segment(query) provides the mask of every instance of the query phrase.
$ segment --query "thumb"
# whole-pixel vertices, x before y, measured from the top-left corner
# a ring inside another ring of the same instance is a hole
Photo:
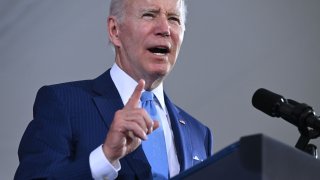
[[[152,121],[154,122],[153,125],[153,130],[157,130],[155,129],[159,128],[160,124],[160,122],[156,120]]]

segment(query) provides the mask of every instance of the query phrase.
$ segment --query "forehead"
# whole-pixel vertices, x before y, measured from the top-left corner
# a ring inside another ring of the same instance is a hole
[[[127,0],[126,6],[126,10],[133,13],[145,10],[152,9],[163,11],[164,11],[167,13],[172,13],[181,14],[182,8],[182,1],[180,0]]]

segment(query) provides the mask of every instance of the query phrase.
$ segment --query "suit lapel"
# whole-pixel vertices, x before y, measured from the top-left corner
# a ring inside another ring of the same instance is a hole
[[[94,92],[99,95],[92,98],[104,122],[108,129],[109,129],[116,111],[122,109],[124,105],[118,92],[111,78],[110,73],[110,69],[94,80],[93,88]],[[152,175],[151,173],[150,166],[145,155],[140,145],[136,150],[131,153],[120,161],[126,161],[137,175],[139,179],[146,179],[146,175]]]
[[[111,78],[110,73],[110,69],[103,74],[94,80],[93,89],[98,95],[98,96],[93,97],[94,103],[95,101],[96,106],[100,113],[107,127],[110,127],[111,124],[113,119],[114,113],[118,110],[123,108],[124,106],[120,96]]]
[[[192,166],[192,151],[190,141],[189,125],[187,121],[179,114],[180,112],[178,108],[173,104],[165,94],[165,101],[168,112],[170,117],[171,125],[174,136],[174,141],[177,153],[179,164],[180,162],[180,172],[181,172]]]

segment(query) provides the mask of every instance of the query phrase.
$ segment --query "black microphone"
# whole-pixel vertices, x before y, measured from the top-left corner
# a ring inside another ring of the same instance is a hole
[[[287,99],[280,95],[272,92],[266,89],[260,88],[254,94],[252,98],[252,103],[254,107],[270,116],[275,117],[280,117],[284,119],[290,123],[298,127],[299,131],[308,131],[308,127],[309,128],[320,130],[320,121],[318,116],[314,112],[312,108],[306,104],[297,102],[293,100]]]

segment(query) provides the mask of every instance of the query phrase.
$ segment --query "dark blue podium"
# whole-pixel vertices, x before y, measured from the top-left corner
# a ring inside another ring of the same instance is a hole
[[[196,180],[208,179],[219,180],[320,180],[320,160],[316,159],[312,156],[295,148],[291,147],[271,138],[261,134],[254,135],[243,137],[237,142],[220,151],[211,157],[174,177],[173,179]]]

